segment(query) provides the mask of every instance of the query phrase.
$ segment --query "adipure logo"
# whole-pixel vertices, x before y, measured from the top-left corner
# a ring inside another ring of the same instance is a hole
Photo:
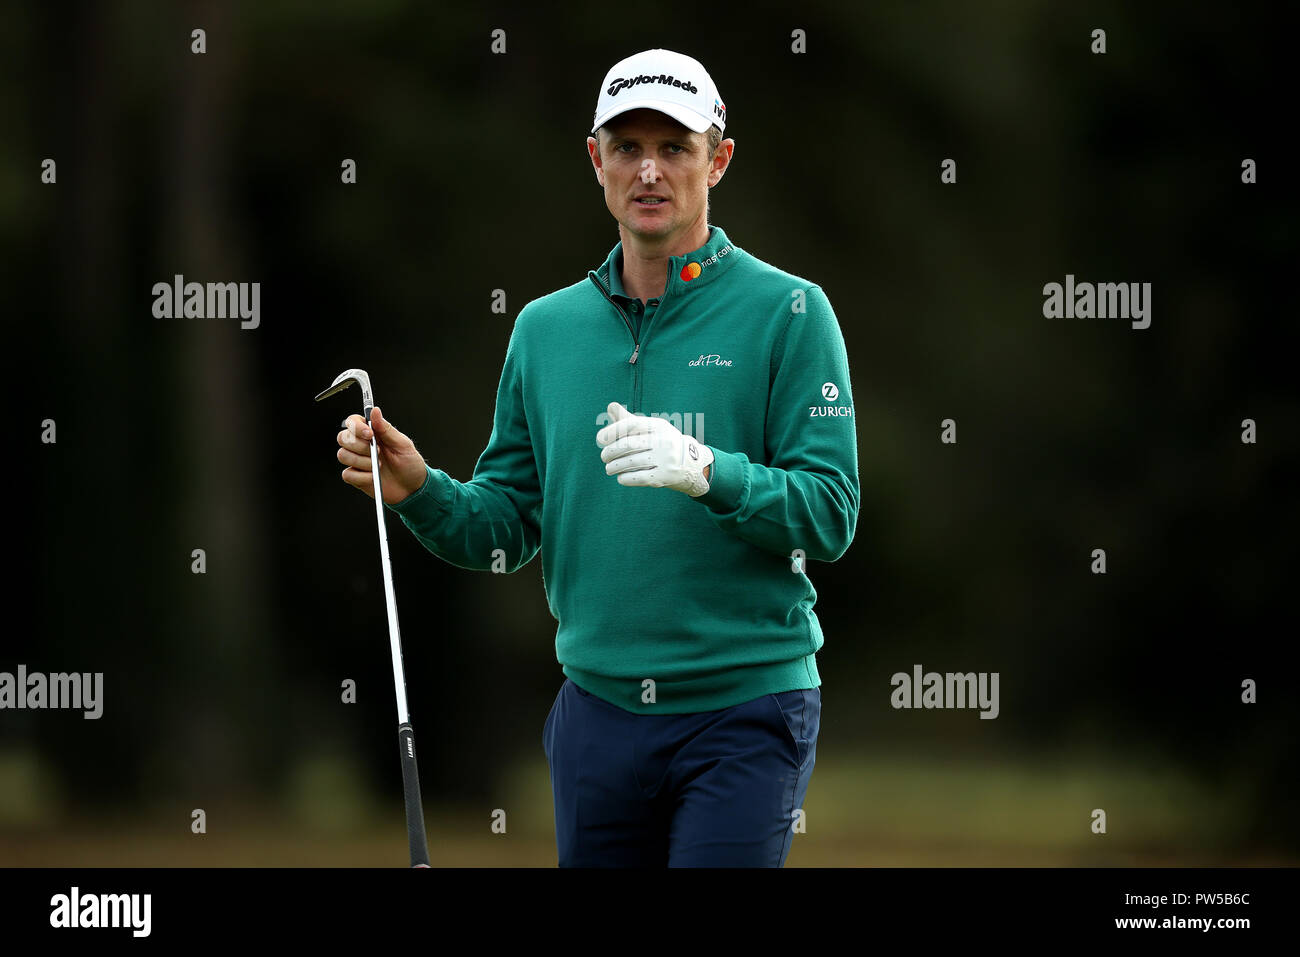
[[[719,354],[713,354],[705,355],[701,354],[697,359],[688,361],[688,366],[694,367],[705,366],[722,366],[729,367],[733,364],[731,359],[723,359]]]
[[[810,418],[821,417],[848,417],[853,415],[852,406],[829,405],[809,406]],[[821,393],[824,399],[828,402],[834,403],[838,401],[840,393],[837,384],[827,381],[821,386]]]

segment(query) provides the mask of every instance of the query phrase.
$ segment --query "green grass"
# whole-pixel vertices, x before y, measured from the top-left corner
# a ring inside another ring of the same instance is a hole
[[[1294,853],[1243,847],[1241,796],[1227,786],[1208,790],[1173,769],[1077,757],[1050,768],[1039,762],[923,762],[903,756],[844,755],[818,761],[805,806],[807,832],[795,836],[787,866],[1199,866],[1296,864]],[[314,866],[380,867],[406,865],[406,846],[400,792],[379,801],[351,789],[353,777],[318,761],[297,771],[281,805],[207,805],[208,834],[190,834],[188,807],[157,807],[133,816],[47,814],[36,820],[29,805],[12,798],[14,784],[40,779],[29,766],[9,766],[9,778],[0,780],[0,794],[10,793],[9,818],[0,821],[0,864],[11,866]],[[434,866],[555,867],[552,800],[546,763],[533,761],[517,764],[496,795],[479,809],[440,807],[426,795],[426,817]],[[1107,834],[1091,832],[1091,811],[1099,806],[1108,812]],[[506,811],[506,834],[491,833],[492,811]]]

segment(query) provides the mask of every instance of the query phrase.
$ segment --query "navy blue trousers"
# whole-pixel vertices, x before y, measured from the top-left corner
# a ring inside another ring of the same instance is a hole
[[[789,854],[795,811],[801,809],[814,765],[821,706],[821,689],[796,690],[763,696],[726,709],[689,714],[637,715],[594,697],[566,678],[545,723],[543,739],[553,787],[558,858],[560,867],[781,867]]]

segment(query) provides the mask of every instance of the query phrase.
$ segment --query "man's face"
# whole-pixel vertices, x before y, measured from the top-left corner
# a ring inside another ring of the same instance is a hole
[[[709,153],[706,133],[695,133],[662,112],[649,109],[636,109],[615,117],[601,129],[600,155],[595,154],[596,139],[588,137],[589,152],[599,181],[603,185],[608,209],[628,233],[659,244],[690,236],[707,218],[708,189],[720,179],[729,159],[730,140],[725,140],[716,161]],[[645,196],[659,198],[659,203],[641,201]]]

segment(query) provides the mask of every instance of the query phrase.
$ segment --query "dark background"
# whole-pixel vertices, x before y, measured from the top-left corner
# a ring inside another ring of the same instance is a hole
[[[660,45],[701,59],[725,99],[735,154],[710,215],[741,248],[824,287],[844,329],[855,395],[863,501],[854,545],[838,563],[810,565],[827,644],[819,654],[824,706],[816,769],[790,863],[1294,863],[1300,827],[1293,777],[1297,406],[1293,290],[1297,247],[1290,152],[1294,34],[1262,4],[789,4],[445,8],[403,3],[98,3],[21,4],[0,33],[0,244],[7,272],[0,297],[14,378],[11,565],[0,670],[105,672],[105,714],[0,711],[0,864],[404,864],[405,852],[391,678],[372,502],[339,482],[334,433],[360,397],[311,402],[342,368],[368,369],[381,407],[434,465],[467,482],[490,433],[496,387],[513,318],[527,301],[583,278],[618,240],[584,144],[603,74],[628,54]],[[388,524],[434,863],[553,865],[555,854],[541,727],[561,680],[537,559],[514,576],[459,570],[426,553],[392,514]],[[890,676],[919,662],[929,671],[999,671],[1002,713],[892,710]],[[261,282],[261,324],[152,317],[152,285],[180,273],[192,281]],[[1152,325],[1042,317],[1044,283],[1152,282]],[[957,419],[958,444],[940,444],[940,419]],[[1259,704],[1240,703],[1242,679],[1259,681]],[[191,809],[208,812],[208,834],[190,834]],[[1107,809],[1108,833],[1090,833],[1091,809]],[[42,159],[57,160],[58,185],[40,183]],[[958,161],[958,184],[940,184],[943,159]],[[190,573],[192,549],[207,550],[207,575]],[[1108,574],[1089,572],[1095,547],[1107,549]],[[1245,417],[1258,422],[1258,444],[1239,441]],[[344,158],[357,161],[357,185],[339,182]],[[189,52],[194,27],[207,30],[207,53]],[[1244,158],[1258,162],[1258,184],[1240,182]],[[358,682],[358,703],[340,703],[343,679]],[[496,808],[510,816],[506,835],[488,831]],[[791,30],[807,31],[807,54],[791,53]],[[57,422],[57,444],[39,442],[43,419]],[[490,311],[492,290],[506,290],[508,314]],[[1096,27],[1107,30],[1107,53],[1089,52]],[[491,53],[492,30],[506,30],[507,53]]]

